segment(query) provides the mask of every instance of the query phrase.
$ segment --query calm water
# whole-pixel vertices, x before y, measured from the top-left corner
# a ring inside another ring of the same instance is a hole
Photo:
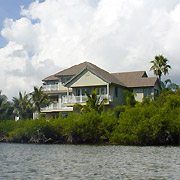
[[[51,179],[76,180],[121,180],[125,179],[140,180],[146,179],[156,180],[165,179],[180,180],[180,147],[143,147],[121,146],[99,146],[77,145],[42,145],[20,144],[8,144],[0,143],[0,179],[6,180],[11,179],[30,179],[47,180]]]

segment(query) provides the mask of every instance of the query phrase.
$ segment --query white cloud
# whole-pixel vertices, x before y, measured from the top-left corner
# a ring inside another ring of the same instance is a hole
[[[47,0],[41,3],[37,1],[30,4],[29,8],[25,9],[21,9],[22,18],[16,20],[6,19],[1,33],[9,42],[5,47],[0,49],[0,65],[3,67],[0,73],[0,89],[11,97],[16,95],[18,90],[24,90],[29,91],[33,85],[40,85],[40,80],[45,77],[62,69],[61,67],[67,67],[85,61],[89,61],[111,72],[120,71],[145,70],[149,70],[150,65],[149,61],[157,54],[162,54],[169,59],[172,67],[171,76],[176,83],[178,83],[179,70],[180,66],[179,56],[180,46],[180,4],[179,0],[174,0],[170,2],[169,0],[153,0],[149,1],[145,0],[98,0],[94,1],[90,0]]]

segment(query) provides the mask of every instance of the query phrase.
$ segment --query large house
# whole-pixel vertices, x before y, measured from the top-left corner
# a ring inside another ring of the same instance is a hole
[[[90,93],[97,88],[99,96],[102,92],[101,99],[106,98],[105,108],[113,109],[117,105],[125,104],[125,95],[122,90],[128,90],[136,93],[135,99],[138,101],[142,101],[143,98],[149,95],[157,96],[160,90],[160,86],[158,78],[154,77],[148,77],[145,71],[126,72],[118,73],[110,73],[102,69],[91,63],[87,62],[83,62],[83,63],[76,65],[52,75],[42,80],[44,92],[49,94],[54,103],[47,107],[41,110],[42,113],[46,113],[46,117],[48,118],[53,115],[54,116],[60,113],[65,116],[70,112],[73,112],[73,105],[76,103],[85,104],[86,98],[85,91]]]

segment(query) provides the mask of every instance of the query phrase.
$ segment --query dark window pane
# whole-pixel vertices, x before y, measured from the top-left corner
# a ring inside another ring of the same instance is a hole
[[[76,89],[76,96],[80,96],[80,89],[78,89],[80,88]]]
[[[144,88],[144,97],[150,96],[152,92],[152,88]]]
[[[115,87],[115,96],[118,97],[118,89],[119,88]]]

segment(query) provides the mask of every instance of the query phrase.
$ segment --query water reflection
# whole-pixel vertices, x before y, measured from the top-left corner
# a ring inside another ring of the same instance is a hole
[[[79,180],[122,180],[126,179],[141,180],[145,180],[149,179],[153,180],[171,179],[175,179],[179,180],[180,174],[180,158],[179,147],[143,147],[121,146],[99,146],[77,145],[41,145],[19,144],[6,144],[0,143],[0,179],[38,179]]]

